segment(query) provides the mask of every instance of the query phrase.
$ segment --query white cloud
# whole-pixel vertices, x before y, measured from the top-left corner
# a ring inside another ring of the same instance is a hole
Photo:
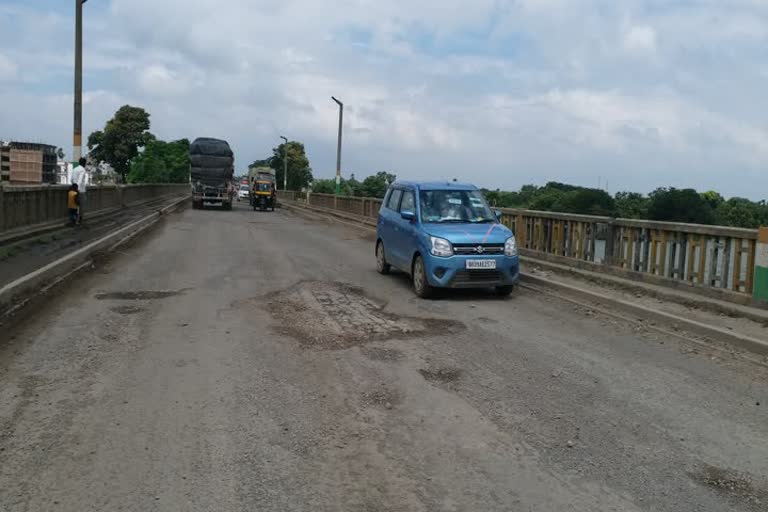
[[[162,64],[151,64],[138,71],[138,84],[143,91],[148,94],[158,96],[169,96],[183,92],[186,88],[185,81],[180,79],[181,78]]]
[[[16,64],[9,58],[2,53],[0,53],[0,82],[8,82],[17,79],[18,75],[18,68]]]
[[[632,26],[625,34],[623,40],[623,45],[626,50],[632,53],[653,53],[656,49],[656,32],[651,26]]]
[[[329,176],[334,169],[337,107],[329,98],[333,94],[345,102],[344,168],[361,175],[385,168],[410,177],[464,176],[483,185],[517,188],[521,183],[551,179],[592,185],[597,175],[610,176],[614,186],[645,191],[664,185],[715,187],[726,193],[757,195],[768,188],[768,175],[755,184],[723,179],[725,173],[757,176],[768,164],[763,92],[768,86],[763,57],[768,37],[768,6],[763,0],[701,1],[669,4],[652,1],[495,0],[428,2],[340,0],[332,6],[313,0],[188,0],[182,9],[174,0],[113,0],[90,4],[85,38],[100,44],[86,44],[86,131],[99,128],[117,107],[126,102],[144,107],[152,113],[153,132],[165,138],[217,135],[231,140],[241,163],[267,155],[281,134],[305,142],[317,176]],[[10,121],[20,110],[0,117],[0,134],[13,137],[15,131],[66,146],[71,128],[71,23],[69,11],[44,15],[49,31],[37,32],[33,20],[40,9],[28,6],[11,8],[0,6],[0,77],[15,76],[16,82],[0,82],[3,101],[33,106],[36,95],[48,110],[20,123]],[[35,64],[4,72],[3,58],[12,63],[31,58]]]

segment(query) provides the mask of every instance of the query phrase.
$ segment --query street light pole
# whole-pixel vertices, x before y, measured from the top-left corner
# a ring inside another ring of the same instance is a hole
[[[332,100],[338,104],[339,108],[339,123],[338,128],[337,151],[336,180],[336,195],[340,195],[341,171],[341,161],[342,139],[343,113],[343,103],[336,98],[332,96]]]
[[[288,159],[287,151],[288,147],[288,140],[285,136],[281,136],[279,137],[285,141],[284,148],[284,153],[283,157],[284,163],[284,191],[287,191],[288,187],[287,186],[287,175],[288,169],[287,165]]]
[[[74,93],[74,115],[73,138],[73,159],[76,163],[82,156],[82,37],[83,15],[83,4],[88,0],[75,0],[76,15],[75,18],[75,70]]]

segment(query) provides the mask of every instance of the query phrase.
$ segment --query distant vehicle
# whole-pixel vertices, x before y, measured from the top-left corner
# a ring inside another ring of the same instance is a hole
[[[249,199],[250,195],[250,188],[247,182],[246,183],[242,183],[240,184],[237,196],[237,201],[240,201],[242,199]]]
[[[268,209],[274,211],[276,202],[275,185],[274,181],[262,180],[256,180],[251,187],[251,204],[254,211],[259,210],[264,211]]]
[[[377,269],[380,274],[387,274],[392,266],[410,274],[414,291],[419,297],[428,298],[436,288],[494,288],[499,296],[508,296],[519,279],[519,258],[515,239],[511,231],[499,221],[497,215],[491,210],[481,192],[474,185],[442,182],[433,183],[404,181],[395,183],[389,187],[378,216],[376,248]]]
[[[202,208],[207,204],[218,205],[225,209],[231,209],[235,191],[232,181],[234,170],[234,161],[233,154],[228,143],[224,140],[209,138],[197,138],[190,146],[190,182],[192,187],[193,203],[193,208],[198,209]]]

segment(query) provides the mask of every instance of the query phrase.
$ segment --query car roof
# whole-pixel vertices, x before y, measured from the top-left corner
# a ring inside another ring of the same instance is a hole
[[[399,181],[394,182],[393,186],[405,186],[417,188],[421,190],[455,190],[468,191],[477,190],[477,187],[472,184],[448,181]]]

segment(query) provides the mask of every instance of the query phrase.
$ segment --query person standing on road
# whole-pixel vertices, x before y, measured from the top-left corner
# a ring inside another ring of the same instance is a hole
[[[83,218],[83,210],[85,209],[86,201],[86,194],[88,182],[88,175],[85,167],[87,163],[86,158],[80,158],[78,165],[73,170],[71,180],[72,184],[76,184],[78,187],[79,209],[79,218],[78,222],[82,222]]]
[[[73,183],[70,188],[68,192],[68,198],[67,200],[70,223],[73,226],[79,223],[79,202],[80,204],[78,189],[78,185],[75,183]]]

